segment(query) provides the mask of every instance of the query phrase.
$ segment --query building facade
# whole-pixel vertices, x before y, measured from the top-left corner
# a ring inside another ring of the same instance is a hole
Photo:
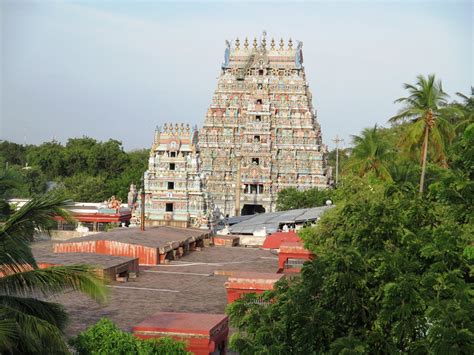
[[[289,187],[304,189],[315,187],[326,188],[328,183],[326,172],[326,148],[322,143],[321,131],[312,102],[312,96],[307,83],[303,65],[302,42],[293,43],[291,39],[285,44],[283,40],[276,43],[273,39],[268,43],[264,35],[259,43],[255,38],[251,44],[246,38],[242,44],[237,38],[232,45],[227,41],[224,61],[211,104],[207,112],[203,128],[199,131],[199,141],[201,160],[200,170],[204,189],[224,216],[230,216],[274,211],[278,192]]]
[[[199,151],[197,141],[198,133],[196,129],[192,129],[189,125],[169,123],[156,130],[153,144],[150,153],[148,168],[144,175],[145,199],[145,216],[147,225],[167,225],[185,227],[192,226],[198,220],[202,218],[205,209],[202,188],[199,173]],[[136,215],[139,216],[141,203],[137,203]]]

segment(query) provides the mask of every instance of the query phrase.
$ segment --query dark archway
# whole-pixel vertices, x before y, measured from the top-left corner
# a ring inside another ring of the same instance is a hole
[[[242,209],[241,214],[242,215],[251,215],[259,213],[265,213],[265,209],[262,205],[256,204],[245,204]]]

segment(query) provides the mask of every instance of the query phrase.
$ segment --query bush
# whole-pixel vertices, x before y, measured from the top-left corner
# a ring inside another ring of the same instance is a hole
[[[79,354],[109,354],[120,355],[118,354],[160,355],[177,354],[175,355],[187,354],[185,343],[181,341],[177,341],[170,338],[162,338],[143,340],[135,337],[131,334],[120,330],[114,323],[104,317],[97,323],[78,335],[69,342],[74,347]]]

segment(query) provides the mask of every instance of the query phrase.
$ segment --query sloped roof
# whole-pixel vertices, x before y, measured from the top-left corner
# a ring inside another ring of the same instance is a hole
[[[319,207],[302,209],[297,209],[285,211],[259,214],[255,215],[251,218],[245,220],[229,227],[230,234],[253,234],[256,230],[261,230],[265,227],[267,233],[273,233],[278,231],[281,225],[286,224],[303,223],[307,221],[315,221],[327,210],[334,206],[323,206]]]

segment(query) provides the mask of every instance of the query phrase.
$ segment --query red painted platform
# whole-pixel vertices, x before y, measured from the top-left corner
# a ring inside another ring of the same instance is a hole
[[[280,279],[284,278],[284,274],[271,273],[249,272],[236,272],[231,274],[228,280],[225,284],[225,288],[227,289],[227,302],[231,303],[238,299],[245,294],[252,293],[261,294],[265,291],[273,289],[275,283]]]
[[[45,268],[53,266],[89,265],[93,267],[94,271],[100,276],[112,281],[113,280],[117,280],[118,277],[123,277],[128,278],[132,274],[136,276],[139,274],[139,265],[138,258],[134,258],[122,256],[100,255],[85,253],[56,253],[42,254],[38,255],[35,253],[35,258],[39,268]]]
[[[179,228],[160,226],[141,231],[137,228],[119,228],[111,231],[73,239],[63,242],[57,242],[53,244],[53,251],[56,253],[91,253],[121,256],[138,257],[140,265],[154,265],[164,263],[166,259],[175,259],[180,257],[186,252],[203,245],[203,240],[208,234],[208,232],[201,230],[185,228]]]
[[[289,231],[287,232],[277,232],[270,235],[266,238],[263,244],[262,248],[267,249],[279,249],[281,244],[284,242],[302,242],[300,238],[295,231]]]
[[[135,336],[143,339],[165,337],[171,337],[178,340],[184,340],[187,344],[187,350],[197,355],[207,355],[212,353],[219,354],[227,354],[227,339],[229,331],[228,321],[228,317],[223,314],[178,313],[170,312],[160,312],[153,315],[131,329]]]
[[[288,264],[290,260],[301,260],[303,261],[310,260],[315,257],[309,250],[305,249],[303,243],[299,242],[284,242],[280,245],[279,258],[279,263],[278,261],[279,268],[278,272],[292,273],[296,273],[301,271],[301,266],[297,266],[292,267]]]

